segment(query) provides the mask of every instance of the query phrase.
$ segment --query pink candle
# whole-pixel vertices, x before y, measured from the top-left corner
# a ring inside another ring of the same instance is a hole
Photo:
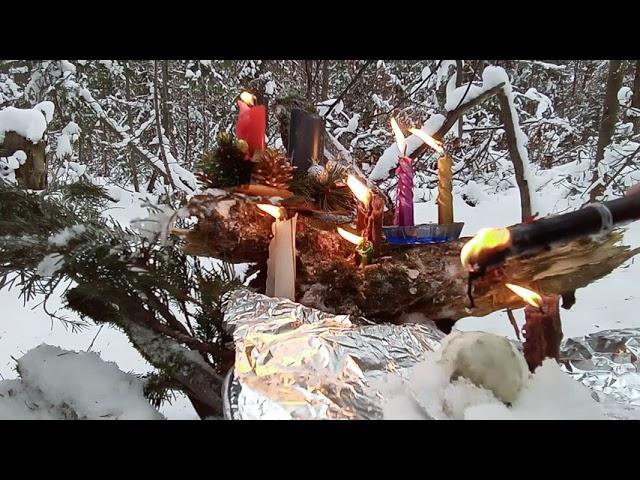
[[[399,163],[395,173],[398,175],[398,183],[396,199],[396,205],[394,223],[399,226],[414,226],[413,189],[413,177],[412,158],[404,156],[399,159]]]
[[[398,178],[398,183],[396,197],[396,204],[394,222],[397,226],[414,226],[413,189],[413,174],[412,159],[406,155],[406,144],[404,136],[396,121],[392,117],[391,123],[396,139],[397,146],[401,154],[396,171]]]

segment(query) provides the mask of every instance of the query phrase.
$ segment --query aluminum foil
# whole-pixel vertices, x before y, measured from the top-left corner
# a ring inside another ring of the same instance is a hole
[[[368,386],[370,381],[389,372],[400,372],[423,359],[425,353],[439,348],[444,335],[432,323],[395,325],[387,324],[373,324],[361,318],[332,314],[309,308],[285,299],[273,298],[241,289],[230,292],[224,302],[224,326],[234,339],[236,350],[235,368],[230,372],[224,387],[225,417],[231,419],[382,419],[380,393]],[[582,338],[565,340],[561,354],[561,368],[591,389],[593,398],[602,403],[609,418],[640,418],[640,374],[638,370],[638,356],[640,349],[640,329],[602,331]]]
[[[640,328],[630,329],[608,330],[591,334],[584,337],[567,339],[563,342],[560,361],[562,369],[592,390],[592,397],[602,403],[606,413],[610,418],[629,419],[640,419],[640,373],[639,369],[640,343]]]
[[[369,324],[364,320],[342,315],[335,315],[309,308],[285,299],[272,298],[241,289],[230,292],[225,302],[224,326],[233,336],[236,348],[235,368],[227,382],[226,418],[243,419],[381,419],[380,399],[368,388],[368,381],[386,373],[408,367],[419,361],[424,353],[438,348],[444,335],[432,324],[418,325]]]

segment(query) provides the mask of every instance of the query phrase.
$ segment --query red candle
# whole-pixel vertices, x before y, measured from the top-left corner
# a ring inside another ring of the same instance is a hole
[[[558,295],[549,295],[541,296],[530,290],[511,284],[505,285],[530,304],[525,308],[525,321],[523,332],[525,339],[523,347],[523,352],[530,371],[534,372],[536,368],[540,366],[545,358],[553,358],[558,362],[560,354],[560,347],[563,336],[560,317]]]
[[[346,183],[358,200],[357,211],[357,226],[358,230],[362,231],[362,236],[372,244],[375,256],[379,256],[382,243],[382,229],[384,209],[384,203],[383,199],[355,177],[350,174]]]
[[[253,96],[245,92],[237,102],[239,111],[236,127],[236,136],[246,141],[248,145],[248,154],[251,159],[256,151],[264,151],[265,145],[266,117],[266,110],[264,105],[253,105]]]

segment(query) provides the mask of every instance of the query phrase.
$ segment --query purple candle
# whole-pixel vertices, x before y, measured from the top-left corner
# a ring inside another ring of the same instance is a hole
[[[396,172],[398,176],[398,181],[394,222],[397,226],[414,226],[413,186],[413,174],[412,159],[405,155],[406,151],[406,145],[404,136],[394,118],[391,122],[394,133],[396,137],[396,142],[401,154]]]
[[[396,170],[398,177],[398,183],[396,199],[396,205],[394,223],[399,226],[414,226],[413,189],[413,177],[412,158],[404,156],[399,159],[399,165]]]

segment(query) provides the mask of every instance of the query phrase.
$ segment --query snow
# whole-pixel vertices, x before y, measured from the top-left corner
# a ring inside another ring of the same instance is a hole
[[[76,141],[81,132],[81,130],[78,124],[72,121],[71,121],[62,129],[62,133],[70,137],[70,141]]]
[[[346,127],[339,127],[334,130],[335,138],[337,139],[344,133],[350,133],[355,134],[357,129],[360,118],[360,114],[356,113],[349,119]]]
[[[532,374],[528,373],[522,354],[510,346],[510,357],[501,357],[503,363],[492,363],[500,357],[494,355],[489,344],[480,357],[473,357],[478,361],[476,365],[484,366],[486,371],[490,373],[498,367],[503,368],[507,367],[523,373],[522,384],[509,403],[504,403],[495,396],[496,383],[503,380],[496,374],[493,384],[484,384],[468,378],[457,370],[451,359],[446,357],[447,346],[467,335],[483,335],[478,332],[467,332],[466,334],[454,333],[446,337],[441,348],[435,352],[427,352],[423,360],[412,367],[402,371],[390,373],[370,383],[371,387],[381,393],[384,399],[382,406],[385,419],[424,419],[428,418],[466,420],[493,419],[604,419],[604,410],[591,396],[590,391],[583,385],[561,370],[555,360],[548,359]],[[491,361],[484,363],[482,355],[492,355]]]
[[[535,115],[537,119],[541,119],[544,113],[548,110],[552,113],[553,111],[552,103],[551,99],[534,88],[530,88],[525,92],[524,96],[529,99],[538,102],[538,104]]]
[[[57,233],[50,236],[48,242],[52,245],[59,247],[67,245],[70,240],[80,235],[86,231],[86,227],[83,225],[74,225],[74,226],[66,228]]]
[[[265,94],[270,95],[274,95],[272,94],[276,93],[276,84],[272,79],[265,84]]]
[[[55,107],[52,101],[43,101],[34,106],[33,109],[39,111],[43,114],[45,118],[47,123],[51,122],[53,115]]]
[[[8,107],[0,111],[0,143],[3,143],[6,132],[14,132],[23,137],[35,143],[41,142],[48,123],[53,113],[53,102],[42,102],[31,109],[21,109],[13,107]]]
[[[55,154],[57,158],[61,158],[72,155],[72,148],[69,136],[65,134],[62,134],[57,137],[57,143],[56,150]]]
[[[20,165],[24,165],[27,158],[27,156],[24,151],[18,150],[8,157],[0,157],[0,178],[2,178],[10,183],[16,183],[15,171]]]
[[[620,104],[628,107],[629,106],[631,105],[631,101],[632,99],[633,93],[632,89],[626,86],[622,86],[624,87],[621,87],[617,94],[617,97]]]
[[[53,275],[64,266],[64,261],[63,256],[57,253],[53,253],[45,256],[43,258],[38,264],[36,272],[38,276],[43,277],[48,277]]]
[[[43,418],[114,419],[137,419],[146,420],[163,419],[162,415],[152,407],[143,395],[143,381],[135,376],[122,372],[115,363],[103,361],[98,354],[91,352],[77,352],[65,350],[58,347],[43,344],[26,353],[16,362],[21,381],[9,380],[0,382],[0,392],[13,390],[17,394],[0,397],[0,418]],[[18,409],[20,402],[25,404],[29,411]]]
[[[336,100],[337,99],[330,99],[323,101],[316,104],[316,108],[320,116],[325,116],[329,110]],[[330,120],[331,119],[343,112],[344,107],[344,103],[341,99],[335,106],[329,115]]]
[[[478,97],[485,90],[481,87],[476,85],[467,86],[469,85],[465,85],[456,88],[448,93],[446,98],[445,109],[449,111],[453,110],[460,105]]]
[[[76,67],[70,62],[66,60],[60,60],[60,67],[63,72],[70,72],[74,74],[76,73]],[[84,64],[79,61],[77,62],[82,65]]]

